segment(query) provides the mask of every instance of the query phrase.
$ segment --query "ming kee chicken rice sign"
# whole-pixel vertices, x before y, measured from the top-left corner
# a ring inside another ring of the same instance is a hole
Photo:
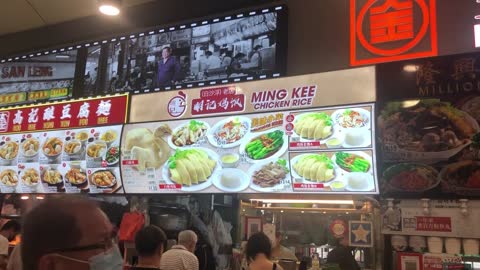
[[[15,133],[31,131],[61,129],[103,125],[121,124],[125,122],[126,118],[127,105],[128,95],[114,96],[81,100],[69,101],[44,105],[38,105],[19,107],[11,109],[0,110],[0,133]]]
[[[351,55],[350,64],[354,66],[424,57],[437,55],[437,45],[436,12],[435,0],[350,0],[350,45]]]

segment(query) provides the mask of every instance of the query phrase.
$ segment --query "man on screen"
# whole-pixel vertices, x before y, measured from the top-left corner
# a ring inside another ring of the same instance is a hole
[[[181,68],[178,62],[172,54],[172,50],[169,46],[162,49],[162,58],[159,63],[158,67],[157,82],[157,87],[164,87],[173,84],[178,81],[180,74]]]

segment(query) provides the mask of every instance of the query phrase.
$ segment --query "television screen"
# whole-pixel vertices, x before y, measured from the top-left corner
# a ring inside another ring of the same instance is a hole
[[[109,44],[108,53],[109,71],[106,78],[109,88],[124,91],[171,88],[180,85],[197,84],[201,82],[214,81],[250,76],[271,75],[282,71],[283,61],[278,60],[279,45],[283,46],[286,42],[278,42],[282,36],[278,33],[279,19],[279,11],[275,11],[256,15],[237,18],[226,17],[223,21],[186,28],[169,31],[160,30],[153,34],[137,37],[119,42]]]

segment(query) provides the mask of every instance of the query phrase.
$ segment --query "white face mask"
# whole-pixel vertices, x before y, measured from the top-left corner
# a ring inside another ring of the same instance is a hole
[[[107,251],[91,257],[88,261],[80,260],[59,254],[55,254],[55,256],[82,263],[88,264],[90,270],[123,270],[123,260],[119,250],[117,246],[116,246]]]

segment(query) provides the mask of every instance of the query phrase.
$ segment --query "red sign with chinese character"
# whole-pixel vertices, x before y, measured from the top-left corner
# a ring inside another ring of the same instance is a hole
[[[159,189],[162,190],[180,190],[182,187],[182,185],[180,184],[159,184]]]
[[[321,145],[320,141],[315,141],[311,142],[290,142],[290,148],[300,149],[311,148],[319,148]]]
[[[424,231],[445,232],[452,232],[452,227],[451,218],[449,217],[435,217],[421,216],[417,216],[416,219],[416,230],[419,231]]]
[[[437,56],[436,9],[435,0],[350,0],[350,41],[351,57],[350,62],[352,66],[364,65],[408,59],[432,56]]]
[[[139,164],[138,160],[122,160],[122,165],[125,166],[137,166]]]
[[[84,127],[91,126],[121,124],[125,123],[127,110],[128,95],[115,96],[98,98],[83,100],[79,100],[43,105],[39,105],[20,107],[12,109],[0,110],[0,133],[13,133],[47,130]]]
[[[245,106],[245,98],[244,94],[238,94],[235,86],[224,86],[222,87],[206,89],[201,90],[199,99],[193,99],[191,111],[192,115],[200,115],[220,113],[231,112],[239,112],[244,110]]]
[[[293,185],[295,189],[323,189],[324,187],[324,185],[319,183],[294,183]]]

